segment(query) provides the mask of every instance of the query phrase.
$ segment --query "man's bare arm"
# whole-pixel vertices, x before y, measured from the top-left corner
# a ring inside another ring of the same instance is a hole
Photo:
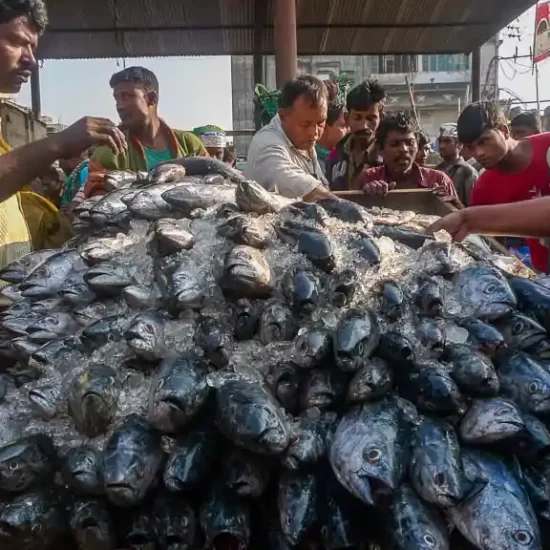
[[[43,139],[26,145],[0,156],[0,202],[6,200],[35,178],[40,176],[59,158],[72,156],[80,153],[93,145],[108,145],[117,153],[121,152],[126,146],[124,135],[112,122],[106,119],[94,118],[84,118],[62,131]]]
[[[320,200],[327,199],[339,199],[330,192],[327,188],[322,185],[320,185],[310,193],[303,197],[303,202],[316,202]]]
[[[543,238],[550,237],[550,197],[539,198],[518,203],[498,205],[470,207],[450,214],[438,221],[429,230],[433,232],[443,229],[447,231],[457,240],[462,240],[467,234],[472,233],[496,236],[510,236]]]

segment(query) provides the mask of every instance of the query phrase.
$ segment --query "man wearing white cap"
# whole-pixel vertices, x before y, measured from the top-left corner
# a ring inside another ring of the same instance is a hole
[[[439,149],[439,154],[443,160],[436,167],[436,169],[444,172],[452,179],[458,195],[461,202],[467,207],[470,203],[470,197],[471,191],[479,175],[475,169],[461,157],[462,147],[458,140],[457,123],[445,123],[440,128],[440,133],[438,141]]]
[[[206,148],[209,155],[220,160],[223,160],[226,146],[226,134],[222,128],[212,125],[195,128],[193,131],[203,143]]]

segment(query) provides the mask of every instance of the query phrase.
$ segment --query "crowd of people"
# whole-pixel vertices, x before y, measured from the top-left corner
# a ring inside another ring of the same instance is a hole
[[[529,238],[508,243],[518,248],[527,243],[533,267],[541,271],[549,271],[548,245],[540,238],[550,237],[550,196],[550,163],[550,134],[542,133],[538,113],[522,113],[509,123],[498,103],[478,102],[467,106],[456,121],[443,124],[437,137],[440,161],[433,166],[427,164],[432,155],[430,140],[414,119],[402,112],[386,112],[386,90],[375,80],[367,80],[349,91],[344,102],[333,83],[323,82],[312,76],[300,76],[287,83],[281,90],[278,114],[251,139],[244,175],[285,196],[306,201],[335,198],[338,191],[357,190],[382,197],[396,188],[429,188],[455,209],[431,229],[446,229],[458,240],[470,232]],[[228,146],[223,129],[210,125],[188,131],[176,130],[158,116],[159,84],[153,72],[141,67],[130,67],[113,75],[110,82],[120,122],[115,123],[105,118],[86,117],[60,132],[14,150],[0,137],[0,268],[34,249],[60,246],[71,236],[70,214],[81,201],[105,193],[105,175],[112,170],[148,171],[164,161],[190,156],[209,156],[235,166],[235,152]],[[0,0],[0,93],[17,93],[36,67],[35,50],[48,21],[44,0]]]

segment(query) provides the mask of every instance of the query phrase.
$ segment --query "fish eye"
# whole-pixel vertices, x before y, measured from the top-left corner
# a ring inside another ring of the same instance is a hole
[[[425,534],[423,538],[425,543],[429,546],[432,547],[436,546],[435,545],[435,540],[433,536],[429,534]]]
[[[527,545],[531,542],[533,537],[532,536],[529,532],[523,531],[516,531],[513,536],[516,541],[520,544],[523,545]]]
[[[366,460],[370,463],[374,463],[378,462],[381,458],[382,454],[381,450],[377,448],[371,448],[366,451],[364,455]]]
[[[150,324],[145,324],[144,329],[145,327],[146,332],[150,333],[148,334],[152,334],[154,333],[154,329],[152,325]]]
[[[539,386],[537,382],[530,382],[528,386],[528,390],[530,393],[534,393],[538,391],[539,387]]]
[[[164,379],[162,378],[160,378],[157,383],[157,389],[160,390],[163,388],[164,384]]]
[[[512,332],[515,336],[516,335],[522,332],[524,327],[522,322],[521,321],[517,321],[512,327]]]
[[[356,347],[356,351],[358,355],[362,356],[364,352],[364,346],[363,342],[359,342]]]
[[[89,456],[87,456],[84,460],[84,465],[90,467],[94,466],[94,460]]]
[[[19,468],[19,464],[18,461],[14,460],[13,460],[8,463],[8,469],[13,472],[14,471],[15,471]]]
[[[495,283],[491,283],[486,286],[485,291],[487,293],[494,293],[497,289],[497,284]]]
[[[508,409],[504,407],[497,409],[495,412],[495,416],[505,416],[509,411],[509,409]]]
[[[444,485],[446,480],[445,477],[444,473],[439,473],[435,475],[434,480],[435,484],[440,487]]]

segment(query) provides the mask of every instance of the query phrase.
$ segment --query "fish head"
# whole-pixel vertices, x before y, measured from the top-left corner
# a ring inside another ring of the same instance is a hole
[[[520,433],[526,428],[521,413],[513,402],[505,399],[495,398],[496,399],[480,400],[475,402],[463,419],[460,430],[465,440],[477,442],[490,443],[511,437]]]
[[[508,345],[516,347],[520,349],[527,349],[545,340],[548,336],[545,328],[533,319],[525,315],[519,314],[515,314],[510,317],[504,318],[497,325],[504,337]]]
[[[287,411],[291,411],[295,410],[298,401],[299,381],[299,374],[297,366],[291,361],[282,361],[271,365],[266,376],[266,381],[272,392],[279,402]]]
[[[37,415],[46,420],[52,420],[56,415],[62,401],[60,385],[46,384],[40,384],[29,390],[28,398],[33,410]]]
[[[218,320],[211,318],[203,318],[199,323],[195,331],[194,340],[197,345],[204,351],[206,356],[211,363],[218,368],[223,368],[229,363],[230,355],[230,336],[228,331],[224,325]]]
[[[282,452],[288,445],[290,436],[288,424],[282,414],[278,404],[267,391],[259,387],[254,387],[253,383],[246,382],[242,384],[228,384],[234,388],[226,402],[223,413],[226,417],[226,422],[232,425],[233,430],[240,435],[243,440],[250,441],[259,452],[266,452],[270,454]]]
[[[325,331],[306,328],[301,328],[294,341],[294,360],[299,367],[308,369],[317,366],[329,355],[332,350],[332,339],[330,334]]]
[[[505,278],[494,268],[482,266],[477,266],[465,270],[458,274],[455,281],[462,300],[473,309],[477,317],[487,320],[495,320],[510,314],[517,306],[517,298]]]
[[[330,284],[331,299],[333,304],[337,307],[343,307],[348,304],[353,300],[357,286],[357,278],[353,270],[343,270],[334,276]]]
[[[446,371],[439,368],[427,368],[421,372],[417,380],[418,385],[417,387],[420,394],[419,398],[419,402],[423,403],[425,409],[434,412],[463,413],[466,409],[466,402],[458,387]]]
[[[94,291],[108,294],[117,293],[127,286],[131,285],[133,281],[128,269],[121,265],[105,262],[91,268],[85,273],[84,278],[86,282]]]
[[[525,402],[529,402],[530,409],[536,413],[545,413],[550,412],[550,379],[544,374],[540,376],[525,376],[518,378],[516,382],[519,384],[519,390],[524,396]]]
[[[333,406],[343,398],[346,388],[346,379],[345,374],[336,369],[324,368],[316,368],[306,372],[300,387],[300,405],[302,410],[305,410],[316,407],[323,409]]]
[[[12,492],[21,492],[31,485],[41,475],[45,474],[52,468],[52,464],[55,459],[55,453],[50,440],[45,436],[30,436],[16,441],[0,448],[0,488]]]
[[[159,355],[160,349],[164,343],[164,333],[165,321],[160,315],[152,313],[138,315],[134,318],[124,335],[129,347],[139,356],[145,359],[157,359]]]
[[[253,338],[257,330],[259,313],[257,305],[255,303],[243,298],[236,301],[236,302],[232,309],[232,313],[234,329],[234,335],[237,340],[245,340]]]
[[[161,367],[156,384],[153,389],[152,404],[150,411],[150,421],[157,429],[165,433],[172,433],[176,432],[190,421],[203,405],[208,397],[210,389],[206,382],[207,368],[203,362],[194,356],[179,360],[166,360]]]
[[[24,360],[28,360],[41,346],[42,344],[38,342],[31,340],[27,337],[22,336],[17,338],[12,339],[11,342],[8,341],[9,348],[13,351],[16,357]]]
[[[83,492],[86,494],[95,494],[100,488],[101,472],[99,455],[94,449],[86,447],[75,448],[70,449],[64,460],[62,470],[65,480],[72,489]]]
[[[72,508],[70,526],[78,545],[83,548],[113,547],[115,543],[113,535],[113,526],[107,509],[100,500],[86,499],[84,500],[75,502]]]
[[[103,459],[101,469],[103,473],[105,493],[108,499],[116,506],[123,508],[133,507],[141,501],[153,482],[161,464],[162,458],[162,452],[160,444],[160,436],[153,431],[151,426],[138,416],[130,415],[117,429],[110,438],[103,453]]]
[[[78,428],[88,436],[93,437],[103,432],[114,414],[119,394],[121,390],[121,384],[115,371],[106,365],[96,365],[74,376],[67,393],[67,400],[69,411]]]
[[[341,370],[348,372],[353,372],[357,371],[378,343],[379,335],[379,330],[378,321],[370,313],[363,315],[353,313],[342,319],[337,328],[334,340],[334,351],[337,363]]]
[[[205,296],[205,288],[198,279],[196,274],[179,270],[172,276],[172,297],[178,309],[195,308],[202,306]]]
[[[73,317],[67,313],[57,312],[42,317],[29,325],[27,332],[31,340],[45,343],[51,340],[58,339],[69,334],[73,334],[77,332],[78,327]]]
[[[285,276],[283,280],[283,289],[288,300],[293,306],[296,311],[307,313],[313,312],[317,306],[319,300],[320,286],[320,282],[317,276],[313,272],[302,269],[291,269]]]

